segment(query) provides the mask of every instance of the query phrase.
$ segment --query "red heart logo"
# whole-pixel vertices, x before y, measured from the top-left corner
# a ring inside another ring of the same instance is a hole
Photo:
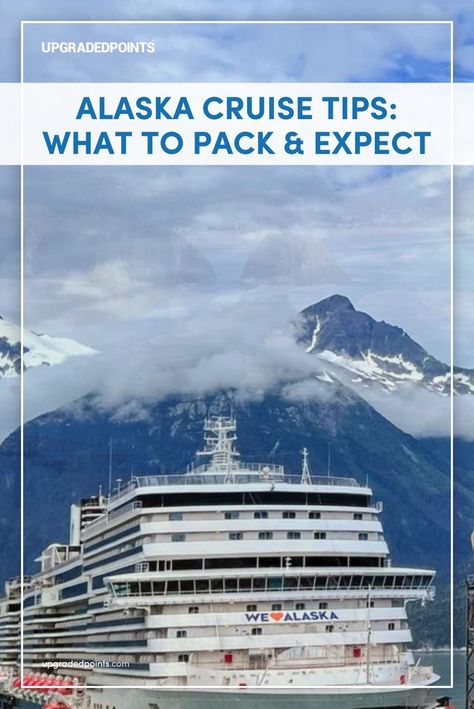
[[[269,614],[271,618],[276,621],[280,621],[283,618],[284,614],[283,612],[273,612]]]

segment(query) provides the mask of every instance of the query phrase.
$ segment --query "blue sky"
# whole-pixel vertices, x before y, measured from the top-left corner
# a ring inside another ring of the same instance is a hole
[[[404,328],[437,357],[449,359],[449,171],[445,168],[376,169],[372,168],[258,168],[161,168],[30,168],[25,170],[26,315],[29,326],[56,335],[69,335],[102,351],[118,346],[118,358],[130,356],[123,332],[132,333],[133,346],[158,347],[157,330],[169,341],[201,321],[203,312],[216,321],[232,311],[238,341],[249,326],[248,309],[253,302],[256,313],[281,311],[281,320],[267,319],[280,328],[295,310],[337,291],[350,296],[357,307]],[[25,79],[35,81],[444,81],[449,79],[449,31],[442,25],[236,26],[78,26],[27,26],[25,33]],[[7,8],[0,32],[0,64],[6,81],[18,79],[18,19],[113,19],[254,19],[456,19],[456,78],[467,81],[473,75],[473,19],[464,2],[407,2],[360,2],[355,13],[353,2],[289,2],[228,4],[208,2],[179,3],[130,0],[117,7],[115,3],[68,3],[67,10],[56,3],[26,3]],[[313,286],[290,283],[282,288],[243,289],[239,279],[249,257],[262,241],[283,238],[300,240],[326,264],[326,276]],[[472,296],[472,170],[462,169],[456,174],[458,364],[474,366]],[[0,275],[6,287],[1,312],[14,318],[18,311],[18,173],[13,168],[0,170],[3,254]],[[52,39],[156,39],[158,52],[148,56],[89,57],[39,54],[40,41]],[[206,283],[184,282],[171,289],[162,269],[183,260],[193,260],[196,271],[214,274]],[[65,399],[80,392],[68,388],[67,377],[57,377]],[[57,392],[49,400],[41,386],[37,393],[46,407],[58,404]],[[239,302],[246,317],[238,318]],[[252,322],[258,340],[258,321]],[[327,276],[327,263],[335,277]]]

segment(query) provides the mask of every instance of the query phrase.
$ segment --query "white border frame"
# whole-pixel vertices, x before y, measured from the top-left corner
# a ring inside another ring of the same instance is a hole
[[[24,612],[23,607],[24,585],[24,383],[23,357],[24,335],[24,144],[23,135],[24,29],[25,25],[81,25],[93,24],[142,25],[182,25],[263,24],[292,25],[312,24],[341,25],[447,25],[450,29],[450,170],[450,371],[450,644],[450,685],[430,685],[438,690],[453,689],[454,685],[454,468],[454,20],[21,20],[20,63],[20,201],[21,205],[20,224],[20,318],[21,338],[20,411],[20,545],[21,603],[20,620],[20,669],[21,689],[41,689],[32,685],[23,685],[24,667]],[[216,690],[216,686],[202,685],[191,688],[174,685],[152,687],[144,685],[94,685],[94,689],[122,689],[159,690],[172,692],[179,690],[194,693],[207,690]],[[270,686],[265,688],[246,687],[244,691],[268,696],[270,688],[277,694],[281,689],[295,688],[285,684],[282,688]],[[304,690],[328,690],[341,688],[341,685],[310,685]],[[395,690],[399,685],[376,686],[378,691]],[[367,685],[346,685],[344,689],[359,691]],[[417,687],[416,685],[405,685],[407,689]],[[78,688],[87,688],[86,684]]]

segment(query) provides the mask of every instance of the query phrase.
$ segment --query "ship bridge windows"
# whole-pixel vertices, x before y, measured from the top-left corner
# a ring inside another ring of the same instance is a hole
[[[283,519],[295,519],[296,517],[296,513],[293,511],[283,511],[282,516]]]
[[[273,539],[273,532],[265,531],[258,533],[258,539],[261,540],[269,540]]]
[[[262,631],[263,632],[261,627],[254,627],[253,629],[252,627],[251,633],[253,636],[262,635]]]
[[[314,532],[313,536],[315,540],[325,540],[327,535],[326,536],[326,532],[321,532],[317,531],[319,532]]]
[[[362,520],[363,518],[363,517],[362,513],[354,513],[353,515],[353,519],[356,520]]]
[[[308,515],[308,518],[311,519],[321,519],[321,512],[315,511],[310,511]]]
[[[258,511],[254,512],[254,518],[257,519],[267,519],[268,517],[268,512],[266,511]]]
[[[243,533],[234,531],[235,532],[231,532],[228,534],[228,538],[231,540],[242,540],[243,538]]]
[[[349,590],[364,590],[372,588],[374,592],[378,590],[407,591],[424,589],[430,585],[432,577],[411,575],[401,576],[378,574],[316,574],[265,576],[252,577],[251,575],[241,578],[236,577],[212,579],[185,579],[161,581],[149,581],[111,582],[115,596],[145,596],[209,594],[296,591],[308,592],[312,591]],[[198,607],[192,605],[190,609]],[[198,611],[189,610],[190,613]]]
[[[359,533],[358,535],[358,539],[361,541],[367,541],[368,539],[368,533],[364,533],[366,532],[362,533]]]

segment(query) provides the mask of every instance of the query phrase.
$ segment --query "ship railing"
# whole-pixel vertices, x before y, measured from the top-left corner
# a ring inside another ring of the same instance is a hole
[[[112,494],[110,499],[116,499],[132,489],[144,487],[167,486],[189,486],[235,484],[271,483],[282,482],[280,483],[299,485],[306,487],[317,486],[326,486],[363,487],[358,481],[352,478],[333,476],[318,476],[312,475],[310,483],[302,482],[301,475],[284,474],[282,466],[269,466],[253,464],[220,471],[216,471],[216,467],[201,466],[185,474],[170,475],[164,474],[141,476],[136,476],[128,483]]]
[[[287,670],[296,669],[301,667],[314,669],[337,668],[349,666],[354,667],[360,666],[366,669],[366,662],[365,658],[348,658],[344,660],[313,658],[307,656],[291,660],[281,660],[274,658],[269,661],[265,659],[246,662],[232,661],[232,670],[272,669]],[[387,666],[400,664],[400,660],[398,657],[390,658],[379,658],[373,657],[370,664]],[[195,659],[193,664],[202,668],[210,668],[215,667],[215,662],[199,659]],[[433,668],[428,667],[423,667],[427,672]]]

